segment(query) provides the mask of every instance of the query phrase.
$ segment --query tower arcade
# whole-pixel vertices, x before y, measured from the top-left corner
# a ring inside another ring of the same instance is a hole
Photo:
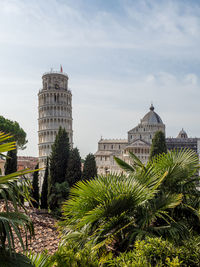
[[[55,71],[51,71],[43,74],[42,79],[42,88],[38,94],[38,131],[39,163],[40,168],[45,166],[46,158],[50,155],[51,151],[51,147],[54,142],[56,135],[58,131],[59,127],[65,128],[68,134],[69,140],[71,147],[73,146],[72,116],[72,94],[68,87],[68,75],[62,72],[62,67],[60,72]]]

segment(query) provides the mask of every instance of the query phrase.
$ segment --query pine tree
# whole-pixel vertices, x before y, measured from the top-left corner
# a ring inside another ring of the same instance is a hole
[[[82,173],[81,170],[81,158],[79,152],[80,151],[76,148],[75,148],[70,151],[70,152],[68,165],[66,175],[66,181],[68,182],[69,186],[70,187],[74,185],[77,181],[81,180]]]
[[[69,140],[66,130],[60,127],[57,135],[56,136],[54,144],[52,146],[52,151],[50,157],[50,165],[49,169],[50,171],[49,182],[49,186],[48,199],[49,199],[48,203],[52,210],[53,209],[54,209],[52,204],[50,203],[52,198],[51,199],[51,195],[53,191],[53,187],[54,187],[56,183],[62,183],[65,181],[65,177],[69,158],[69,153],[70,149]],[[55,205],[55,208],[57,208],[57,205]]]
[[[8,151],[7,155],[8,157],[7,159],[6,157],[5,170],[5,175],[12,173],[17,171],[17,151],[16,149],[14,150]]]
[[[96,175],[97,177],[97,170],[96,163],[94,155],[90,153],[90,154],[87,155],[85,161],[83,171],[83,179],[87,179],[87,180],[95,177]]]
[[[49,168],[48,157],[47,159],[46,166],[44,176],[42,188],[41,195],[41,209],[48,209],[47,196],[48,198],[48,180],[49,172]]]
[[[38,180],[39,172],[37,171],[33,173],[32,188],[32,198],[36,201],[32,201],[33,206],[36,208],[40,207],[39,206],[39,187],[38,182],[39,182]],[[35,168],[36,169],[38,169],[39,165],[38,163]]]
[[[167,153],[167,148],[166,144],[165,137],[164,133],[161,131],[157,131],[155,134],[154,139],[153,137],[151,148],[150,155],[150,159],[151,159],[155,156],[159,154],[166,153]]]

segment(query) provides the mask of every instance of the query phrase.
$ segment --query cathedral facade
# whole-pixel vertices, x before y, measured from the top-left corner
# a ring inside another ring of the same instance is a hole
[[[129,156],[129,152],[133,152],[143,163],[147,163],[150,154],[150,150],[152,142],[154,136],[157,131],[162,131],[165,135],[165,125],[160,117],[154,110],[153,104],[150,107],[150,111],[143,117],[138,125],[132,129],[128,131],[127,139],[101,139],[98,143],[98,150],[95,154],[96,161],[98,173],[104,175],[110,173],[120,173],[121,169],[114,160],[114,156],[119,157],[130,165],[131,161]],[[195,151],[200,156],[200,138],[188,138],[187,133],[182,129],[176,138],[166,138],[166,144],[168,150],[189,148]]]
[[[153,137],[157,131],[162,131],[165,135],[165,126],[160,117],[154,110],[153,104],[151,105],[149,111],[143,118],[137,126],[132,129],[128,131],[127,139],[101,139],[98,143],[98,150],[95,154],[96,162],[98,170],[98,174],[116,173],[122,172],[116,163],[113,157],[116,156],[124,160],[128,163],[130,163],[129,152],[133,152],[144,164],[148,161]]]

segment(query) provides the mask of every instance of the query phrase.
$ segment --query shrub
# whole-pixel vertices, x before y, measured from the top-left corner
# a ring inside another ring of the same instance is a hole
[[[146,240],[140,241],[136,241],[134,247],[133,251],[125,252],[127,253],[122,253],[115,259],[110,261],[109,266],[121,267],[130,266],[146,267],[153,266],[159,267],[164,266],[182,266],[179,257],[181,253],[181,249],[177,248],[174,247],[174,245],[167,241],[163,240],[160,238],[147,238]]]
[[[69,192],[69,187],[67,182],[62,182],[64,183],[55,183],[54,187],[53,187],[50,195],[49,196],[48,200],[50,209],[52,210],[54,214],[60,216],[61,214],[61,204],[67,199]]]
[[[91,249],[87,248],[80,249],[74,242],[71,242],[64,246],[61,246],[56,253],[52,256],[51,261],[55,266],[60,267],[66,266],[75,267],[95,267],[99,266],[97,256],[91,252]]]

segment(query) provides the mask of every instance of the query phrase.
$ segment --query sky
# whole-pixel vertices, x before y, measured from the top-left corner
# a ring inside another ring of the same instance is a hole
[[[17,120],[27,134],[28,142],[26,150],[20,152],[21,155],[32,156],[38,156],[38,111],[37,107],[38,103],[37,95],[42,86],[42,74],[52,69],[59,70],[61,63],[69,78],[69,87],[72,91],[74,144],[79,148],[82,157],[97,151],[97,145],[100,138],[127,138],[127,132],[138,124],[140,120],[148,111],[152,102],[155,110],[161,117],[166,126],[166,136],[177,136],[179,131],[184,128],[190,137],[200,137],[200,52],[200,1],[196,0],[63,0],[0,0],[0,115],[12,120]]]

